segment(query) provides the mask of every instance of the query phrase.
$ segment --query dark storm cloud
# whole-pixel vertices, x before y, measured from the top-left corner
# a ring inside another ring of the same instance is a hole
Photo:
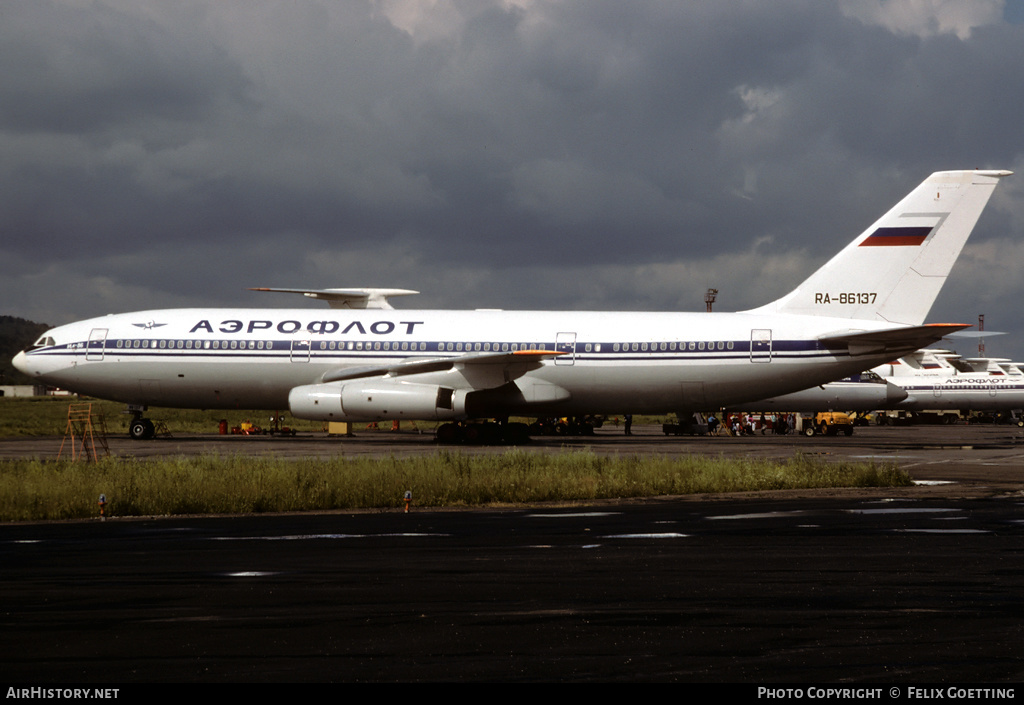
[[[10,4],[4,9],[4,41],[0,49],[0,59],[5,67],[0,83],[5,99],[0,109],[0,125],[6,130],[25,133],[45,132],[84,135],[117,129],[140,131],[139,119],[181,121],[198,120],[208,115],[218,96],[241,100],[246,88],[239,67],[211,43],[171,32],[142,15],[115,9],[99,3],[77,6],[43,0],[39,2]]]

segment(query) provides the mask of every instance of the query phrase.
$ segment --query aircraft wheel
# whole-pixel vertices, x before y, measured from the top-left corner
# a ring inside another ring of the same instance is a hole
[[[461,439],[461,431],[458,425],[453,423],[445,423],[438,427],[436,431],[436,440],[441,443],[450,444],[458,443]]]
[[[483,422],[475,424],[479,432],[476,442],[482,444],[492,444],[499,443],[502,438],[502,430],[499,424],[492,422]]]
[[[129,426],[129,434],[132,439],[137,440],[148,440],[153,438],[155,434],[155,427],[149,419],[141,418],[132,421]]]
[[[464,426],[462,437],[463,442],[470,444],[477,444],[485,442],[485,431],[481,425],[476,423],[469,423]]]
[[[526,424],[520,423],[507,423],[503,430],[503,438],[504,442],[515,445],[529,442],[530,429]]]

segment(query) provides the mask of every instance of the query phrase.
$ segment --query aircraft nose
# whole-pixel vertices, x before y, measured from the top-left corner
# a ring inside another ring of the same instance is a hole
[[[898,386],[886,381],[886,399],[888,403],[897,403],[905,400],[908,396],[907,391]]]
[[[33,374],[29,367],[27,357],[24,351],[17,354],[12,360],[13,366],[24,374]]]

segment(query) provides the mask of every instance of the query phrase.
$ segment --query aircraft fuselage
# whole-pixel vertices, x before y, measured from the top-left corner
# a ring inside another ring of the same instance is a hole
[[[320,311],[313,309],[178,309],[110,315],[56,328],[47,334],[54,343],[20,353],[17,363],[41,381],[81,393],[141,406],[280,409],[288,407],[291,389],[317,383],[323,375],[351,368],[388,367],[415,360],[456,359],[472,354],[544,350],[562,353],[541,362],[455,366],[451,369],[417,374],[415,383],[478,391],[475,409],[482,416],[513,413],[661,413],[712,408],[793,391],[848,375],[892,358],[892,351],[853,357],[844,349],[829,349],[815,338],[826,331],[849,328],[848,320],[780,315],[602,312],[544,312],[392,310]],[[502,388],[520,381],[512,410]],[[488,397],[501,397],[501,409],[491,409]],[[523,386],[523,365],[529,365],[529,385]]]

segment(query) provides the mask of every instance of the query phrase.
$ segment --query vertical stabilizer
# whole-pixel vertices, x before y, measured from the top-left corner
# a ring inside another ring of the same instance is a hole
[[[1012,173],[1010,171],[937,171],[792,292],[779,300],[758,309],[757,313],[786,313],[875,320],[911,325],[922,324],[973,228],[1000,178]]]

